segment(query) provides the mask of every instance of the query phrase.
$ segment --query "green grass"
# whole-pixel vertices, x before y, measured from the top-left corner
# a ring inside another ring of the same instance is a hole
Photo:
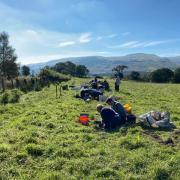
[[[179,134],[169,131],[162,131],[143,129],[138,124],[130,127],[124,127],[113,132],[100,131],[95,129],[93,122],[88,126],[84,126],[78,123],[79,114],[83,112],[88,113],[96,119],[100,118],[95,109],[98,102],[94,101],[87,103],[79,99],[74,98],[75,91],[64,91],[62,96],[56,100],[55,96],[55,87],[52,86],[39,92],[31,92],[22,96],[20,102],[16,104],[0,105],[0,179],[139,179],[155,179],[159,180],[172,179],[180,179],[180,150]],[[139,115],[153,109],[163,111],[167,110],[171,112],[171,119],[178,129],[180,125],[180,85],[170,84],[157,84],[129,82],[123,82],[120,92],[113,94],[121,97],[121,103],[130,103],[134,114]],[[164,140],[170,137],[174,140],[175,146],[163,145],[144,132],[150,132],[154,135],[158,135]],[[68,84],[80,84],[80,81],[87,81],[87,79],[73,79]]]

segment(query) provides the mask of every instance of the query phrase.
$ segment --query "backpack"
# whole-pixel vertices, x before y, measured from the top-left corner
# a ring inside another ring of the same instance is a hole
[[[136,122],[136,116],[132,114],[127,114],[126,122],[129,124],[135,124]]]

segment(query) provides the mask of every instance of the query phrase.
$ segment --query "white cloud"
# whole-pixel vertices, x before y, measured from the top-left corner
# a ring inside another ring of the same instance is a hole
[[[97,39],[98,40],[102,40],[104,38],[102,36],[98,36]]]
[[[133,45],[128,47],[131,48],[139,48],[137,47],[141,48],[146,46],[145,45],[149,42],[138,42]]]
[[[126,36],[130,34],[130,32],[125,32],[121,34],[123,35],[121,36]]]
[[[127,42],[119,45],[111,46],[107,46],[110,48],[116,48],[114,49],[119,48],[130,48],[134,45],[138,43],[138,41],[129,41],[131,42]]]
[[[111,34],[106,37],[110,38],[113,38],[118,36],[118,34]]]
[[[146,47],[155,46],[160,44],[164,44],[172,41],[169,40],[165,40],[163,41],[154,41],[148,42],[143,46]]]
[[[33,36],[37,36],[39,34],[34,30],[28,29],[30,30],[26,30],[26,33]]]
[[[109,46],[107,47],[110,48],[125,48],[129,49],[136,48],[143,48],[155,46],[162,44],[172,43],[173,42],[180,41],[180,39],[173,39],[171,40],[154,41],[130,41],[119,45]]]
[[[96,53],[100,54],[110,54],[110,52],[104,51],[100,51]]]
[[[115,34],[111,34],[104,36],[99,36],[95,39],[97,40],[108,39],[113,38],[118,36],[118,34],[113,33]]]
[[[102,52],[95,51],[89,51],[85,49],[82,51],[84,43],[90,42],[91,38],[91,34],[89,33],[81,33],[83,34],[75,33],[64,33],[53,31],[48,31],[44,29],[32,28],[23,29],[24,29],[18,30],[16,29],[12,31],[9,31],[10,39],[10,43],[16,50],[17,56],[18,54],[18,62],[19,62],[23,64],[27,64],[40,62],[44,62],[50,60],[68,57],[88,56],[95,55],[102,55]],[[73,45],[77,45],[76,46],[72,48]],[[68,45],[68,52],[66,49]]]
[[[76,42],[74,41],[66,41],[68,42],[63,42],[59,43],[58,47],[63,47],[70,46],[76,44]]]
[[[91,41],[91,33],[85,33],[81,34],[81,36],[79,38],[79,42],[82,43],[87,43]]]
[[[133,46],[137,44],[139,42],[137,41],[129,41],[131,42],[124,43],[119,46],[121,48],[128,48]]]
[[[33,28],[35,29],[31,29],[19,30],[9,32],[10,38],[10,44],[15,48],[19,59],[18,61],[23,61],[21,62],[26,63],[26,59],[27,59],[29,63],[30,58],[33,61],[35,61],[30,57],[42,57],[42,55],[46,56],[48,54],[57,54],[68,46],[72,46],[78,43],[79,43],[80,46],[79,39],[80,34],[68,33],[64,33],[52,31],[46,31],[48,30]],[[38,58],[36,61],[38,62]]]

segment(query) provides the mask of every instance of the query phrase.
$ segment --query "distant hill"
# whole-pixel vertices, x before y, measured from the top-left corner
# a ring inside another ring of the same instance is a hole
[[[177,57],[170,57],[170,59],[172,62],[177,64],[180,65],[180,56],[175,56]]]
[[[76,64],[81,64],[87,66],[90,71],[91,74],[102,74],[111,73],[112,68],[119,64],[128,66],[128,71],[137,71],[150,72],[156,69],[165,67],[169,68],[174,69],[178,66],[180,66],[180,56],[174,57],[162,57],[152,54],[136,53],[138,54],[131,54],[124,56],[109,57],[97,56],[77,57],[72,57],[55,60],[53,60],[46,62],[42,63],[30,64],[28,65],[32,71],[33,70],[36,74],[42,68],[46,66],[52,66],[59,62],[71,61],[72,62]]]

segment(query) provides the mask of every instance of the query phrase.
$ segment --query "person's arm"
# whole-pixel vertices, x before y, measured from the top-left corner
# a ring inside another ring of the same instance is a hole
[[[105,129],[110,129],[110,122],[109,118],[105,112],[103,110],[101,113],[102,122]]]
[[[115,105],[116,112],[121,113],[122,112],[122,108],[120,104],[118,103],[116,104]]]
[[[105,124],[107,120],[106,115],[105,116],[104,112],[101,112],[102,123]]]
[[[146,119],[149,115],[150,116],[151,111],[149,112],[148,112],[139,116],[138,118],[142,119]]]

